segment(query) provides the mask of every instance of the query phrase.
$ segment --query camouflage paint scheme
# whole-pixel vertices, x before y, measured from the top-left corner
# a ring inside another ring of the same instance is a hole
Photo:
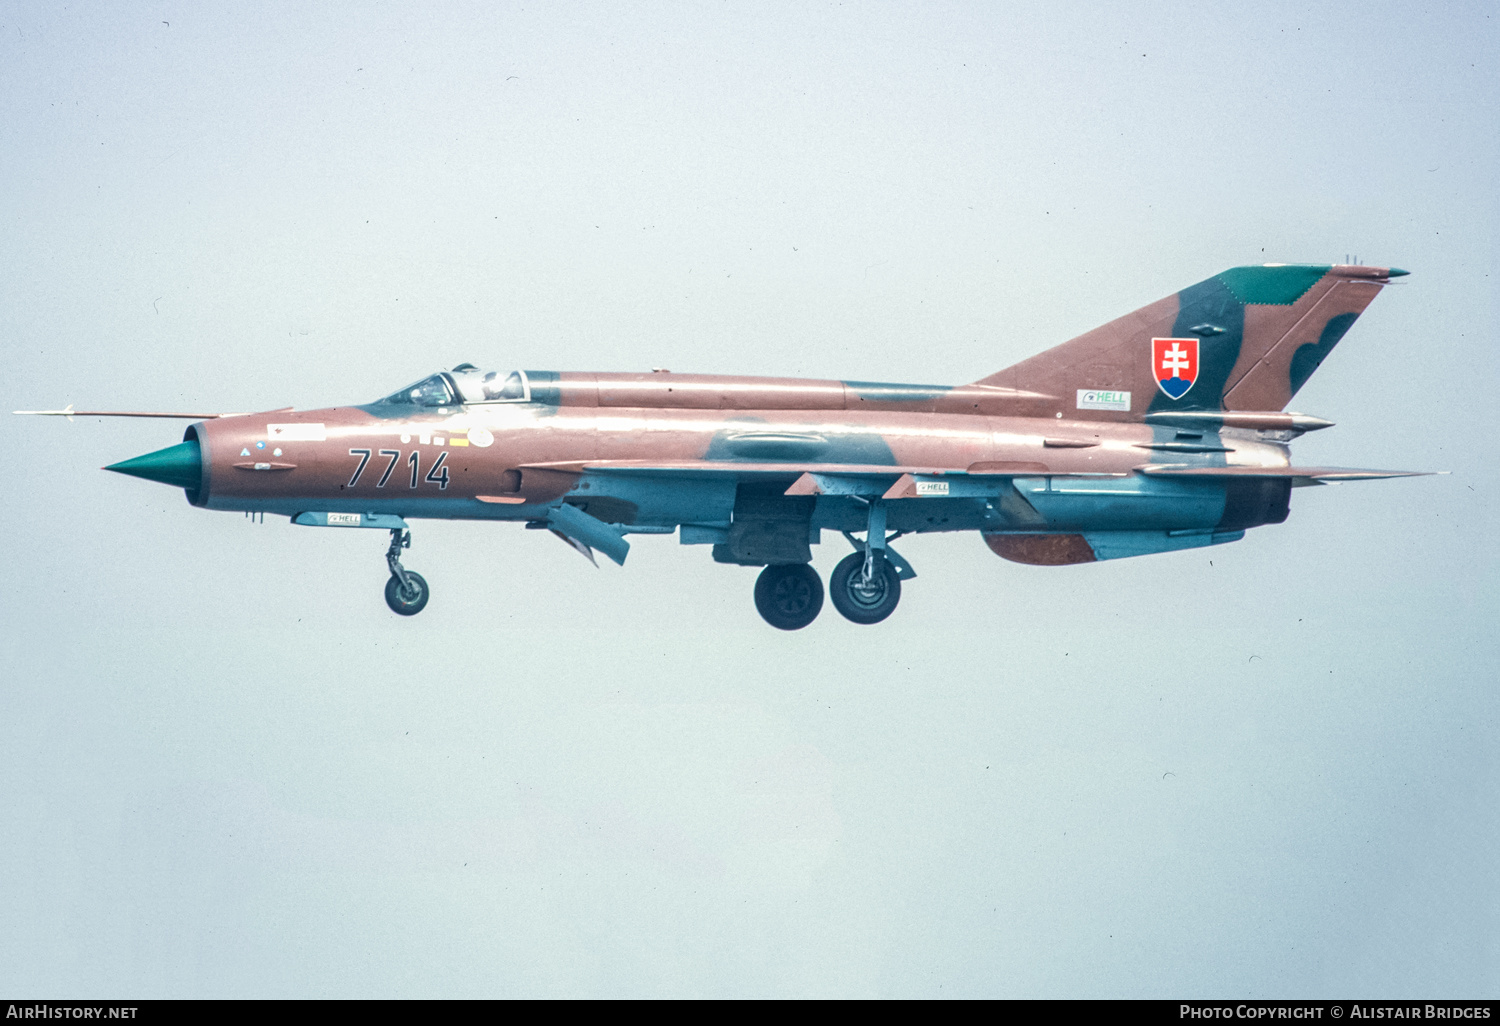
[[[554,530],[585,552],[594,547],[623,563],[629,533],[678,533],[682,544],[712,544],[715,560],[746,565],[806,564],[822,530],[846,531],[857,549],[880,548],[887,532],[978,531],[1001,557],[1033,565],[1078,563],[1234,541],[1249,528],[1285,520],[1291,487],[1333,479],[1394,476],[1388,472],[1291,467],[1287,441],[1329,422],[1281,412],[1397,269],[1347,265],[1268,265],[1233,268],[975,383],[958,386],[654,373],[485,372],[466,364],[369,405],[216,417],[190,425],[181,446],[110,467],[185,487],[190,502],[203,508],[279,514],[310,525],[392,527],[410,517],[518,521]],[[1153,339],[1191,356],[1193,379],[1159,383]],[[149,461],[176,451],[177,478],[150,472]],[[489,401],[471,401],[495,387],[508,376],[508,391]]]

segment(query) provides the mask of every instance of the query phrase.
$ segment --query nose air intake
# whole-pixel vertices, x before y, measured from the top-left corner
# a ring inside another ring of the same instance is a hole
[[[107,466],[103,469],[158,482],[193,492],[199,488],[202,475],[202,465],[199,445],[196,440],[189,440],[170,447]]]

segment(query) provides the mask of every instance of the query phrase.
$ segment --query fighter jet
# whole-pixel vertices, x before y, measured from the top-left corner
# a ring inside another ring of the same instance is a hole
[[[1007,561],[1052,566],[1176,551],[1240,540],[1248,529],[1285,521],[1293,488],[1327,482],[1410,476],[1412,472],[1292,466],[1287,443],[1331,422],[1284,409],[1383,287],[1407,271],[1358,264],[1237,266],[979,381],[958,386],[671,373],[580,373],[494,369],[463,362],[368,403],[306,411],[232,414],[18,411],[53,415],[177,417],[194,420],[178,444],[103,468],[183,489],[192,506],[288,517],[295,526],[388,530],[386,602],[397,615],[412,616],[429,604],[429,583],[401,563],[416,518],[514,522],[553,533],[592,561],[596,551],[623,566],[635,535],[675,535],[682,545],[705,545],[718,563],[763,567],[754,587],[755,606],[769,625],[789,632],[809,626],[823,607],[824,586],[809,562],[826,533],[846,539],[852,550],[829,575],[828,593],[839,614],[860,625],[889,618],[915,571],[892,543],[909,535],[970,530]]]

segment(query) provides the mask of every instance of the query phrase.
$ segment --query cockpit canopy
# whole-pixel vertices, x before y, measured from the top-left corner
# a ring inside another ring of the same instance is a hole
[[[529,384],[523,371],[500,372],[483,370],[471,364],[461,364],[450,371],[437,373],[401,389],[379,401],[384,404],[423,407],[441,407],[465,404],[511,402],[524,402],[530,399]]]

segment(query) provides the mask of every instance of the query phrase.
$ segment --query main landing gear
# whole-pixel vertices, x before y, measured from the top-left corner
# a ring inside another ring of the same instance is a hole
[[[838,612],[853,623],[867,625],[881,622],[893,613],[900,599],[901,582],[896,569],[881,551],[853,552],[838,563],[830,576],[829,589],[831,599]]]
[[[385,587],[385,597],[388,605],[395,613],[405,616],[415,615],[425,607],[430,596],[429,587],[423,576],[403,568],[400,559],[402,549],[410,547],[411,535],[409,530],[391,529],[391,541],[386,556],[391,575]]]
[[[884,507],[878,501],[870,502],[869,526],[863,541],[845,531],[845,536],[856,550],[838,563],[829,578],[828,594],[838,612],[853,623],[867,625],[881,622],[893,613],[900,599],[902,580],[916,576],[912,568],[888,545],[903,533],[886,536]],[[757,609],[767,622],[780,630],[798,630],[811,624],[821,610],[825,592],[817,574],[808,564],[768,565],[757,579],[754,594]]]
[[[901,579],[896,568],[882,552],[852,552],[836,566],[829,579],[828,594],[838,612],[853,623],[866,625],[878,623],[891,615],[900,600]],[[757,579],[754,591],[756,608],[771,626],[788,631],[798,630],[811,624],[821,612],[825,591],[818,575],[808,564],[768,565]]]
[[[816,571],[806,564],[768,565],[758,577],[754,591],[755,604],[762,617],[775,628],[788,631],[797,630],[810,625],[822,609],[824,597],[823,585]]]

